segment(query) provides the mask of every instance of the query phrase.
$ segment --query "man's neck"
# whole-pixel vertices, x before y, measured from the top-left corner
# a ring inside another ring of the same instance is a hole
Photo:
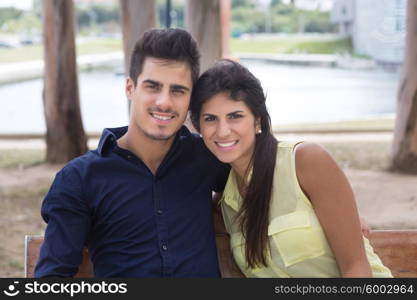
[[[118,141],[118,147],[128,150],[134,154],[143,161],[145,165],[149,168],[152,173],[155,174],[158,168],[167,154],[175,138],[175,136],[167,140],[154,140],[146,136],[138,129],[133,126],[129,126],[126,134],[121,137]]]

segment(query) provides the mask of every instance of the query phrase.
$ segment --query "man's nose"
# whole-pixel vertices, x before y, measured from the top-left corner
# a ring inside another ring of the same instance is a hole
[[[156,101],[155,103],[157,107],[161,108],[163,110],[167,110],[165,109],[171,108],[172,102],[171,104],[171,99],[169,91],[161,91],[157,96]]]

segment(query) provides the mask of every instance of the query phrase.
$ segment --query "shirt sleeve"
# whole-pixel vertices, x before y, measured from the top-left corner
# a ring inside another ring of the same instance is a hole
[[[51,187],[43,202],[41,210],[41,214],[47,225],[45,233],[44,242],[41,248],[39,258],[35,270],[35,277],[72,277],[78,272],[78,268],[82,261],[82,251],[89,233],[91,220],[89,210],[87,204],[83,198],[82,183],[81,179],[75,168],[68,167],[68,165],[57,174]]]
[[[214,188],[214,191],[218,193],[223,191],[225,187],[230,171],[230,167],[228,164],[220,163],[219,164],[218,171],[216,177]]]

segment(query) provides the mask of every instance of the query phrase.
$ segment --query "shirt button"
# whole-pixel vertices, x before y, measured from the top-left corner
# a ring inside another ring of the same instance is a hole
[[[166,245],[162,245],[162,249],[165,251],[167,251],[167,246]]]
[[[157,214],[160,215],[164,214],[163,213],[163,211],[161,210],[157,210]]]
[[[132,157],[133,156],[129,155],[126,157],[130,160]]]

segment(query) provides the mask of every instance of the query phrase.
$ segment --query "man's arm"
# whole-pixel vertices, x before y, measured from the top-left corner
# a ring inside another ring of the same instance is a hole
[[[82,252],[90,227],[90,215],[89,210],[83,198],[83,194],[81,182],[79,175],[73,168],[66,167],[58,173],[50,189],[43,202],[41,212],[42,217],[48,224],[45,233],[44,242],[41,248],[39,258],[35,270],[35,277],[72,277],[77,273],[78,268],[82,261]]]

